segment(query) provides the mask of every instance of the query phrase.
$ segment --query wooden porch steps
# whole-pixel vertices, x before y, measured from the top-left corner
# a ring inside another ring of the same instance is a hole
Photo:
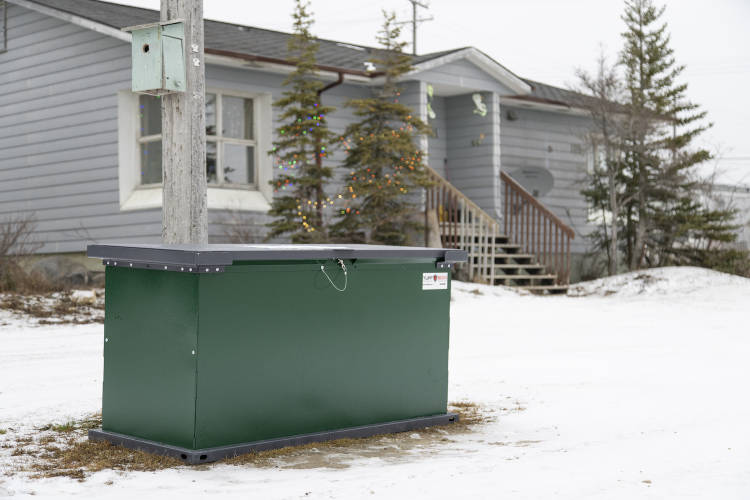
[[[533,293],[540,294],[558,294],[562,295],[566,294],[568,289],[568,285],[546,285],[542,286],[521,286],[517,287],[517,288],[529,291]]]
[[[438,233],[443,247],[463,249],[469,254],[468,262],[459,266],[458,271],[468,280],[523,289],[539,294],[566,293],[570,272],[570,240],[574,236],[573,231],[515,181],[501,171],[501,179],[503,186],[503,222],[490,215],[439,174],[428,167],[427,171],[433,185],[425,190],[425,227]],[[424,239],[429,240],[427,233]]]
[[[539,264],[497,264],[494,266],[497,273],[498,271],[506,272],[511,271],[511,272],[507,274],[512,274],[512,271],[521,269],[531,274],[536,274],[543,271],[544,267]]]
[[[507,242],[507,236],[498,236],[494,244],[494,251],[479,251],[476,245],[470,245],[469,258],[472,266],[483,268],[495,268],[490,279],[491,284],[507,286],[526,290],[536,294],[561,294],[567,292],[568,284],[558,284],[558,277],[556,273],[548,272],[546,267],[540,263],[535,255],[522,252],[522,246]]]

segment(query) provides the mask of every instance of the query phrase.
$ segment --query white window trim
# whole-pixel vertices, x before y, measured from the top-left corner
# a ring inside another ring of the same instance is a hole
[[[7,19],[7,11],[8,9],[7,4],[4,0],[0,0],[0,54],[1,54],[7,51],[7,34],[8,30]]]
[[[254,128],[256,139],[256,178],[257,186],[243,186],[235,185],[207,186],[207,204],[209,209],[240,211],[267,212],[271,207],[270,203],[273,197],[273,190],[269,182],[272,178],[272,159],[266,152],[271,149],[271,131],[272,123],[271,106],[272,98],[270,93],[252,93],[210,87],[206,92],[254,99]],[[137,112],[139,95],[127,90],[118,91],[118,161],[120,210],[124,211],[162,208],[162,188],[158,185],[139,185],[140,157],[138,138],[139,132],[139,117]]]
[[[214,94],[216,98],[215,110],[216,120],[216,129],[217,135],[207,136],[207,140],[216,144],[216,161],[217,179],[223,179],[223,158],[224,150],[223,145],[230,144],[245,146],[251,146],[255,149],[254,170],[255,177],[251,182],[246,185],[236,184],[237,188],[241,188],[257,190],[258,178],[258,170],[257,166],[260,159],[261,152],[259,148],[258,137],[258,113],[255,108],[258,103],[258,98],[257,94],[249,94],[245,93],[228,91],[212,88],[207,88],[206,94]],[[255,138],[250,140],[223,136],[222,132],[223,128],[223,115],[224,97],[236,97],[253,99],[253,134]],[[232,187],[230,183],[218,182],[215,187]]]

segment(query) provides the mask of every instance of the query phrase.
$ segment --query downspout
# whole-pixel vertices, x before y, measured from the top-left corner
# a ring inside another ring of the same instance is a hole
[[[323,87],[317,91],[318,101],[320,103],[321,94],[343,83],[344,79],[344,73],[339,71],[337,80]],[[320,172],[323,163],[321,153],[320,155],[321,145],[319,139],[316,143],[315,151],[315,157],[316,167]],[[318,203],[317,210],[318,219],[322,226],[323,218],[323,203]],[[318,187],[317,197],[319,201],[324,199],[324,194],[322,187]]]
[[[344,73],[342,72],[338,72],[338,79],[335,81],[325,86],[319,90],[317,92],[318,98],[320,98],[321,94],[343,83],[344,79]]]

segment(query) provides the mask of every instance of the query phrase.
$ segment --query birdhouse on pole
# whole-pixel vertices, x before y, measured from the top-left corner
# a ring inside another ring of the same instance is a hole
[[[185,34],[184,23],[181,19],[123,28],[123,31],[132,32],[132,92],[141,93],[159,96],[176,92],[186,92],[186,75],[184,46]]]

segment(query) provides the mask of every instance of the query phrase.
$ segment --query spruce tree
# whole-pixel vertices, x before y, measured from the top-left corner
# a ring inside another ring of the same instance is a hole
[[[278,218],[269,223],[270,230],[267,239],[290,233],[293,242],[298,243],[326,241],[327,233],[324,209],[332,203],[325,193],[326,184],[333,176],[332,168],[323,164],[336,137],[327,127],[327,116],[334,108],[321,105],[319,92],[324,85],[316,76],[316,53],[319,46],[309,30],[313,22],[308,1],[296,0],[293,14],[294,32],[288,43],[289,60],[295,63],[296,68],[282,83],[287,88],[273,105],[281,110],[279,120],[282,124],[276,129],[276,136],[271,153],[274,157],[277,174],[272,184],[276,193],[269,214]]]
[[[626,198],[630,200],[624,207],[625,254],[630,268],[636,269],[649,265],[668,265],[672,256],[685,246],[692,234],[706,230],[722,240],[729,236],[715,234],[718,221],[728,222],[732,214],[712,211],[702,205],[698,199],[695,167],[711,158],[709,151],[693,146],[691,141],[712,125],[705,123],[706,113],[686,97],[687,84],[678,82],[685,66],[677,64],[667,31],[667,24],[660,20],[666,8],[656,6],[652,0],[626,0],[623,18],[627,28],[623,35],[624,45],[620,57],[625,73],[629,127],[627,133],[624,160]]]
[[[414,216],[418,209],[412,198],[418,187],[429,185],[422,154],[415,142],[416,135],[429,133],[429,126],[417,117],[410,107],[400,102],[401,89],[397,85],[397,79],[411,70],[411,57],[403,52],[404,42],[399,42],[400,30],[395,23],[395,14],[384,12],[384,24],[377,38],[382,48],[372,62],[385,74],[382,88],[375,89],[370,97],[349,100],[347,104],[359,120],[347,127],[343,136],[347,144],[346,157],[343,163],[346,202],[340,209],[337,222],[333,229],[338,240],[353,242],[369,242],[392,245],[403,245],[409,242],[409,233],[420,229],[421,225]]]

